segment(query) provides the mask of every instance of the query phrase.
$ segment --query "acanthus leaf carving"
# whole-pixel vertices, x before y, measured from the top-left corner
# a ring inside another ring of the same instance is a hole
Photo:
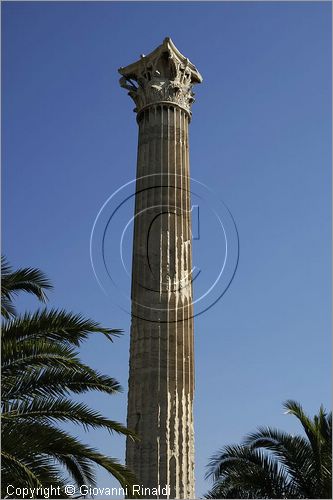
[[[172,103],[182,108],[191,115],[191,107],[194,100],[193,85],[202,81],[201,75],[192,63],[180,53],[173,43],[170,38],[166,38],[161,46],[160,46],[147,56],[141,56],[140,60],[124,68],[120,68],[119,71],[122,76],[120,80],[120,85],[129,91],[128,93],[135,103],[136,107],[134,111],[138,113],[143,109],[151,105],[162,103]]]

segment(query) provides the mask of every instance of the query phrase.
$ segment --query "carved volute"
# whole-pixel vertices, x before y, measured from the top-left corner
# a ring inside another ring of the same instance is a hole
[[[135,101],[136,108],[133,110],[139,114],[142,110],[152,105],[160,104],[173,104],[185,110],[191,116],[191,106],[194,101],[194,94],[192,90],[193,85],[202,82],[202,77],[196,68],[187,58],[183,56],[175,46],[170,38],[166,38],[160,46],[147,56],[142,55],[138,61],[126,67],[120,68],[119,73],[123,76],[120,80],[120,85],[129,91],[128,94]]]

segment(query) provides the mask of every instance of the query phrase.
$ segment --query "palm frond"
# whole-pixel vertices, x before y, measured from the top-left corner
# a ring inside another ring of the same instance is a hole
[[[259,427],[256,433],[248,434],[243,443],[251,448],[258,449],[263,448],[273,453],[284,466],[288,473],[295,483],[294,488],[298,487],[299,490],[304,492],[309,498],[313,497],[313,489],[309,480],[313,474],[313,456],[311,447],[306,439],[301,436],[292,436],[287,433],[267,427]]]
[[[49,280],[43,272],[38,269],[29,267],[27,268],[22,268],[14,271],[4,256],[1,257],[1,291],[3,314],[5,318],[12,317],[15,315],[15,309],[11,303],[14,297],[21,291],[35,295],[36,298],[42,302],[47,302],[47,296],[45,291],[53,288]]]
[[[34,369],[29,371],[21,370],[13,375],[6,377],[2,390],[2,399],[7,401],[14,398],[25,400],[31,398],[52,396],[52,397],[68,395],[70,393],[81,394],[85,392],[93,390],[103,392],[109,394],[113,394],[122,390],[121,386],[114,378],[100,374],[99,372],[92,370],[82,363],[78,362],[74,363],[70,362],[68,365],[60,364],[58,358],[55,362],[54,356],[52,359],[53,365],[43,366],[34,365]]]
[[[111,341],[122,333],[120,329],[111,329],[102,327],[98,322],[85,318],[80,314],[76,314],[56,309],[44,310],[39,310],[34,313],[26,313],[20,317],[12,319],[4,324],[2,336],[5,341],[8,338],[15,338],[16,342],[21,342],[30,338],[34,340],[41,339],[59,342],[62,344],[71,344],[77,346],[83,341],[87,339],[90,334],[97,333],[102,333]]]
[[[215,481],[223,482],[227,477],[230,484],[239,489],[242,488],[249,491],[258,492],[266,498],[293,498],[287,475],[283,467],[279,467],[277,460],[272,457],[265,455],[262,451],[250,448],[246,446],[225,446],[220,456],[213,457],[210,464]]]
[[[285,432],[267,427],[259,427],[256,432],[250,434],[246,437],[241,445],[226,446],[211,458],[206,477],[210,477],[214,480],[213,488],[207,493],[206,498],[332,498],[332,454],[331,450],[332,436],[332,414],[327,414],[322,406],[318,414],[312,419],[306,415],[299,403],[290,400],[285,403],[285,408],[299,419],[305,432],[305,436],[293,436]]]
[[[93,483],[94,479],[93,465],[99,465],[116,477],[123,487],[127,486],[131,487],[137,480],[127,467],[121,465],[116,459],[104,456],[93,448],[88,446],[64,431],[47,422],[34,421],[24,420],[20,425],[21,446],[15,453],[20,453],[20,460],[29,462],[32,449],[37,455],[47,448],[47,454],[53,457],[64,465],[69,464],[68,472],[72,475],[73,462],[68,461],[68,457],[74,457],[79,460],[80,467],[83,468],[83,472]],[[19,424],[14,421],[13,425],[6,422],[6,434],[3,446],[13,448],[13,441],[12,437],[16,432],[15,426]]]
[[[14,271],[6,260],[2,257],[2,312],[4,320],[1,337],[2,361],[2,485],[11,484],[22,487],[57,486],[61,488],[61,498],[67,498],[63,487],[69,480],[64,475],[64,470],[78,487],[82,484],[95,484],[95,466],[102,467],[116,478],[122,486],[131,488],[137,481],[132,472],[116,460],[100,453],[57,427],[63,422],[72,422],[86,429],[104,429],[136,440],[134,433],[118,422],[105,417],[85,404],[73,401],[70,396],[92,390],[114,395],[122,390],[120,385],[114,378],[102,374],[82,362],[78,356],[77,347],[91,335],[96,333],[105,335],[111,341],[122,332],[118,329],[103,328],[98,322],[85,318],[81,315],[55,309],[45,309],[16,316],[13,299],[21,291],[31,293],[44,303],[47,298],[45,292],[51,285],[45,275],[37,269],[25,268]],[[35,497],[43,498],[42,492]]]
[[[43,397],[34,399],[27,401],[22,401],[16,400],[9,405],[9,410],[2,412],[3,421],[8,422],[27,420],[37,422],[66,421],[81,424],[85,429],[92,428],[104,428],[111,432],[126,435],[134,438],[134,433],[118,422],[105,418],[98,412],[81,403],[74,402],[68,399],[62,398],[47,398]]]
[[[3,318],[7,320],[15,316],[16,314],[16,310],[11,300],[5,297],[2,297],[1,300],[1,314],[3,317]]]

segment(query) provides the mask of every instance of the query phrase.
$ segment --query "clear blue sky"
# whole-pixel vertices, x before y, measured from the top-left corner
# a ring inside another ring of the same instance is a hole
[[[126,390],[122,395],[111,398],[92,395],[86,399],[111,417],[125,422],[130,318],[102,293],[95,279],[89,261],[89,236],[97,211],[112,192],[135,175],[137,132],[133,104],[119,86],[117,69],[154,49],[167,36],[171,36],[181,51],[193,61],[205,79],[197,89],[190,132],[191,150],[191,175],[211,187],[229,207],[237,223],[240,237],[240,264],[234,280],[225,297],[195,322],[196,364],[195,426],[197,495],[203,494],[209,486],[203,479],[206,464],[211,454],[224,444],[236,442],[258,425],[266,424],[297,432],[293,419],[283,414],[281,402],[290,397],[299,400],[311,414],[322,404],[330,406],[330,293],[331,77],[331,4],[318,2],[198,3],[115,3],[17,2],[2,4],[3,118],[3,250],[14,266],[38,266],[47,273],[55,285],[50,304],[84,313],[108,326],[124,328],[125,335],[111,346],[102,338],[91,339],[82,351],[83,358],[94,366],[118,378]],[[88,435],[74,431],[112,456],[124,457],[124,440],[97,431]],[[207,247],[203,243],[196,251],[203,269]],[[104,473],[100,473],[100,486],[115,485]],[[35,307],[33,300],[23,300],[20,307]]]

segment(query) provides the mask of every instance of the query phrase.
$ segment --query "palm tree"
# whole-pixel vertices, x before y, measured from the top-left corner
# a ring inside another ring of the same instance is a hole
[[[205,498],[309,498],[332,499],[332,412],[328,416],[321,406],[319,412],[313,419],[306,415],[301,405],[295,401],[289,400],[283,404],[287,412],[297,417],[303,428],[305,435],[294,436],[282,431],[265,427],[258,428],[256,432],[249,434],[241,445],[225,446],[219,453],[212,457],[208,465],[209,471],[206,477],[212,477],[214,481],[213,489],[207,494]]]
[[[135,483],[134,475],[115,459],[106,456],[61,429],[57,424],[63,422],[72,422],[82,425],[85,429],[104,428],[113,433],[134,437],[133,433],[119,423],[105,417],[85,404],[73,401],[71,394],[81,394],[93,390],[112,395],[118,393],[122,389],[116,380],[89,367],[79,359],[77,349],[90,334],[101,333],[111,341],[120,334],[119,330],[105,328],[96,322],[62,310],[38,310],[34,313],[16,314],[12,301],[14,296],[21,291],[32,293],[41,301],[46,301],[45,290],[50,289],[51,285],[45,275],[37,269],[30,268],[13,271],[6,260],[2,259],[2,313],[5,318],[1,334],[2,359],[2,498],[6,497],[8,484],[18,487],[45,488],[51,485],[60,487],[58,498],[67,498],[64,488],[69,479],[79,488],[82,484],[95,485],[95,465],[101,466],[116,478],[124,489]],[[42,491],[33,497],[44,498]]]

